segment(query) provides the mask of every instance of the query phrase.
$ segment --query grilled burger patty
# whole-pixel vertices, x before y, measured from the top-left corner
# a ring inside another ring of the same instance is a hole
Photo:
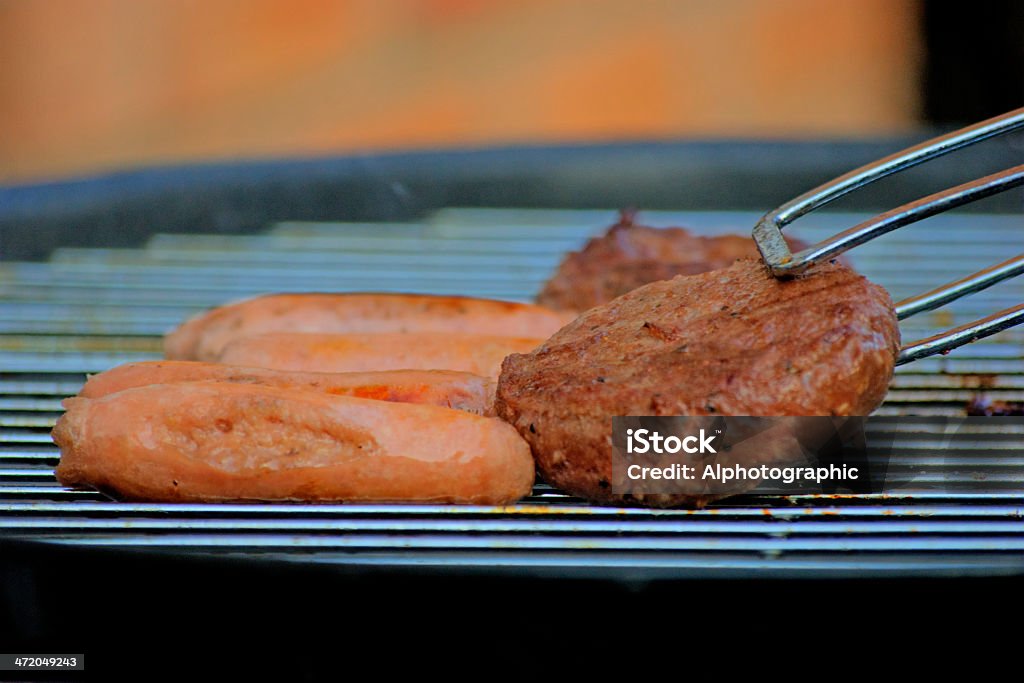
[[[627,292],[654,281],[666,280],[679,275],[691,275],[727,267],[741,258],[760,258],[756,246],[751,238],[738,235],[726,235],[709,237],[696,235],[683,228],[653,228],[635,224],[632,212],[623,212],[619,222],[601,236],[591,239],[581,251],[568,253],[554,275],[545,285],[536,300],[539,304],[555,310],[582,311],[607,302]],[[798,240],[786,238],[792,247],[800,249],[806,246]]]
[[[897,320],[888,293],[840,263],[822,264],[802,277],[784,282],[774,278],[760,261],[743,260],[721,270],[651,283],[584,313],[533,352],[506,357],[500,375],[495,406],[497,414],[515,426],[531,446],[541,474],[551,485],[597,502],[653,504],[663,506],[705,503],[716,496],[696,495],[659,496],[644,500],[611,493],[611,417],[634,415],[727,415],[772,416],[795,415],[867,415],[882,402],[890,381],[899,344]]]

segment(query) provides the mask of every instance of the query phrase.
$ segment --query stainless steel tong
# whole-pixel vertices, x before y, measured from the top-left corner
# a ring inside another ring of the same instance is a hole
[[[792,253],[782,235],[782,229],[792,222],[846,194],[882,178],[997,135],[1024,128],[1024,107],[917,145],[854,170],[814,189],[767,213],[754,227],[753,236],[764,260],[777,277],[794,276],[818,261],[830,258],[891,231],[942,212],[1024,184],[1024,165],[1020,165],[929,195],[873,217],[806,249]],[[1024,322],[1024,303],[934,336],[904,345],[897,359],[897,365],[950,350]],[[1024,272],[1024,253],[1001,263],[923,294],[896,303],[896,315],[901,320],[921,312],[931,310]]]

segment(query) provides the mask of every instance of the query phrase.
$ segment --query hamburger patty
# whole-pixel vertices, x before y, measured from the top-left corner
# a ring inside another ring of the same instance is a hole
[[[504,360],[497,390],[496,413],[515,426],[531,446],[541,474],[550,483],[566,491],[598,502],[641,503],[663,506],[704,503],[721,495],[617,496],[611,491],[611,417],[632,415],[735,416],[868,415],[883,401],[899,347],[899,331],[892,303],[886,291],[840,263],[822,264],[796,280],[776,280],[760,261],[743,260],[721,270],[648,284],[581,315],[530,354],[513,354]]]
[[[727,267],[741,258],[761,258],[752,238],[736,235],[698,236],[683,228],[654,228],[634,224],[634,213],[623,211],[619,222],[601,236],[592,238],[581,251],[568,253],[554,275],[546,284],[537,297],[537,303],[556,310],[583,311],[611,300],[643,285],[681,275],[691,275]],[[806,246],[798,240],[787,239],[791,246],[799,250]]]

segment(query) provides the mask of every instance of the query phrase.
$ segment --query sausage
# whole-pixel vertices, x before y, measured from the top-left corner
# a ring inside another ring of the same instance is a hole
[[[440,369],[467,372],[493,379],[499,374],[502,360],[511,353],[526,353],[541,345],[543,339],[436,333],[343,334],[271,333],[237,339],[229,343],[220,354],[219,361],[228,364],[307,372],[358,372],[407,369]]]
[[[91,487],[127,500],[168,502],[189,501],[274,501],[462,503],[495,505],[511,503],[530,493],[534,478],[534,464],[527,445],[512,427],[500,420],[435,406],[385,402],[297,389],[212,381],[135,387],[97,398],[65,399],[65,412],[51,433],[62,454],[55,474],[63,485]]]
[[[535,305],[466,297],[411,294],[315,294],[268,295],[223,306],[192,318],[165,337],[165,355],[169,359],[216,361],[225,345],[237,338],[272,332],[356,333],[438,332],[520,337],[547,338],[576,316]]]
[[[190,361],[151,361],[125,364],[90,377],[78,395],[83,397],[96,398],[127,389],[146,385],[215,380],[246,384],[254,384],[287,388],[305,388],[331,394],[398,402],[430,404],[482,414],[489,412],[494,392],[494,383],[489,379],[468,373],[438,370],[403,370],[357,373],[341,373],[295,372]]]

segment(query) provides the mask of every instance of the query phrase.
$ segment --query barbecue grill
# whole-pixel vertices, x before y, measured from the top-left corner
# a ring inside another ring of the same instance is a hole
[[[764,208],[904,142],[805,144],[636,145],[418,155],[149,171],[95,180],[0,191],[0,442],[0,567],[23,579],[34,568],[54,581],[53,561],[128,557],[179,570],[184,557],[236,567],[318,568],[346,577],[412,576],[475,577],[479,580],[602,580],[634,588],[682,579],[969,577],[1024,575],[1024,422],[994,417],[982,427],[944,436],[919,417],[962,416],[968,402],[980,395],[999,401],[1024,401],[1024,328],[1013,329],[944,355],[899,367],[880,415],[902,416],[890,468],[903,474],[894,488],[870,495],[740,495],[698,511],[595,507],[541,484],[518,505],[499,507],[414,505],[135,504],[112,501],[99,493],[62,488],[51,474],[59,455],[49,436],[63,397],[75,394],[87,374],[130,361],[159,358],[161,334],[199,310],[241,297],[283,291],[406,291],[530,300],[564,254],[615,222],[617,205],[642,204],[644,224],[690,226],[706,234],[749,231]],[[1012,192],[973,211],[944,214],[861,247],[850,257],[856,268],[900,299],[1002,260],[1021,243],[1020,194]],[[855,223],[873,204],[892,205],[891,193],[918,196],[985,162],[1016,153],[1012,139],[956,165],[907,173],[902,181],[791,230],[812,243]],[[1017,279],[903,323],[904,338],[917,339],[1024,301],[1024,279]],[[24,615],[32,594],[6,597]]]

